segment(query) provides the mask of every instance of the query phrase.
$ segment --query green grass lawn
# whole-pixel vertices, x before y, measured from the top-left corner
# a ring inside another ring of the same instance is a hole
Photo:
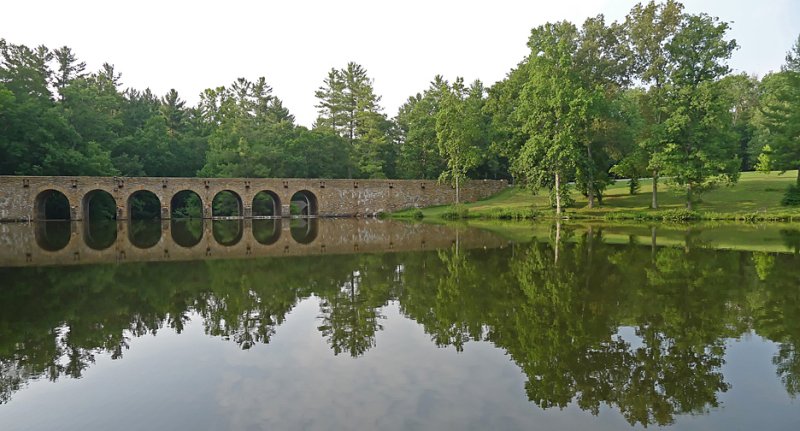
[[[712,218],[728,215],[761,213],[766,214],[779,214],[800,217],[800,208],[782,207],[780,202],[786,189],[796,182],[797,171],[789,171],[781,175],[777,172],[766,173],[752,172],[743,172],[738,183],[732,186],[723,186],[707,192],[697,197],[694,210],[707,214],[716,214]],[[610,214],[653,212],[649,208],[651,200],[652,180],[641,180],[641,189],[637,195],[629,195],[627,181],[621,181],[609,186],[604,195],[603,204],[592,209],[587,208],[587,199],[579,193],[574,193],[575,204],[566,209],[566,216],[578,218],[603,218]],[[553,215],[554,211],[550,207],[547,192],[543,191],[536,195],[525,189],[513,186],[485,200],[465,204],[471,218],[497,218],[501,212],[527,214],[535,213],[545,216]],[[659,183],[659,201],[660,211],[685,209],[685,195],[680,191],[670,190],[666,180]],[[440,218],[451,206],[437,206],[422,209],[424,218]],[[415,210],[406,210],[392,214],[395,217],[411,217]]]

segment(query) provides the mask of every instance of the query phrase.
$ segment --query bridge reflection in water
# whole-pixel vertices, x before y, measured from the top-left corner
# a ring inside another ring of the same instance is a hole
[[[212,258],[241,258],[263,256],[353,253],[422,250],[445,248],[458,241],[464,248],[504,246],[506,241],[488,232],[473,230],[458,230],[441,226],[372,219],[330,219],[304,218],[276,219],[237,219],[223,220],[179,219],[156,221],[44,221],[32,223],[0,224],[0,267],[13,266],[64,265],[134,261],[194,260]]]

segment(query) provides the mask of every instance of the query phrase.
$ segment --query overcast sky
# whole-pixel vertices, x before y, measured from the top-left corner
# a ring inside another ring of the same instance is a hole
[[[456,76],[483,80],[488,86],[500,79],[525,56],[529,29],[549,21],[569,20],[579,24],[587,17],[602,13],[608,21],[622,20],[636,0],[464,1],[406,0],[399,1],[335,0],[253,1],[231,0],[214,2],[166,0],[43,1],[39,0],[7,0],[0,15],[0,39],[31,46],[43,44],[51,48],[68,45],[95,71],[104,62],[115,64],[125,87],[148,88],[161,95],[174,87],[189,104],[195,104],[202,89],[229,84],[239,76],[253,80],[262,75],[302,125],[310,126],[316,117],[314,93],[331,67],[342,68],[349,60],[362,64],[367,70],[390,118],[410,95],[425,89],[436,73],[451,80]],[[704,12],[733,23],[730,35],[741,44],[730,62],[734,70],[761,75],[781,67],[785,54],[800,33],[800,0],[684,0],[688,12]]]

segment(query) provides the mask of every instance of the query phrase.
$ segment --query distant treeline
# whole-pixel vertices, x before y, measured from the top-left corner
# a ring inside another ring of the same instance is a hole
[[[395,178],[437,178],[455,181],[465,178],[506,178],[549,191],[558,210],[570,199],[569,187],[577,187],[595,206],[614,177],[631,178],[631,194],[638,190],[637,177],[668,177],[673,187],[685,190],[689,207],[697,194],[717,184],[736,181],[740,170],[765,169],[787,170],[800,168],[800,39],[790,50],[781,71],[763,76],[731,75],[727,62],[738,44],[726,37],[730,25],[706,14],[687,14],[679,2],[637,4],[622,22],[606,23],[602,15],[587,19],[580,27],[568,22],[547,23],[532,30],[528,43],[531,52],[500,81],[487,88],[478,80],[468,84],[460,76],[450,81],[437,75],[426,90],[411,96],[392,119],[385,114],[366,70],[356,62],[328,71],[316,93],[319,116],[311,129],[298,125],[263,77],[252,81],[241,77],[229,85],[204,90],[197,106],[187,106],[174,89],[160,97],[149,90],[123,89],[121,74],[109,63],[92,73],[69,47],[54,49],[11,44],[0,38],[0,174],[252,177]],[[657,207],[657,190],[654,186],[652,206]]]

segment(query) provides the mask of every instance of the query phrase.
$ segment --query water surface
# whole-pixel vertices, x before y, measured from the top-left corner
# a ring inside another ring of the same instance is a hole
[[[233,430],[286,429],[396,429],[611,430],[644,428],[685,429],[798,429],[800,410],[795,396],[800,390],[800,233],[790,225],[752,226],[533,225],[489,226],[493,231],[380,221],[332,220],[232,220],[213,222],[0,225],[0,430],[170,429]]]

